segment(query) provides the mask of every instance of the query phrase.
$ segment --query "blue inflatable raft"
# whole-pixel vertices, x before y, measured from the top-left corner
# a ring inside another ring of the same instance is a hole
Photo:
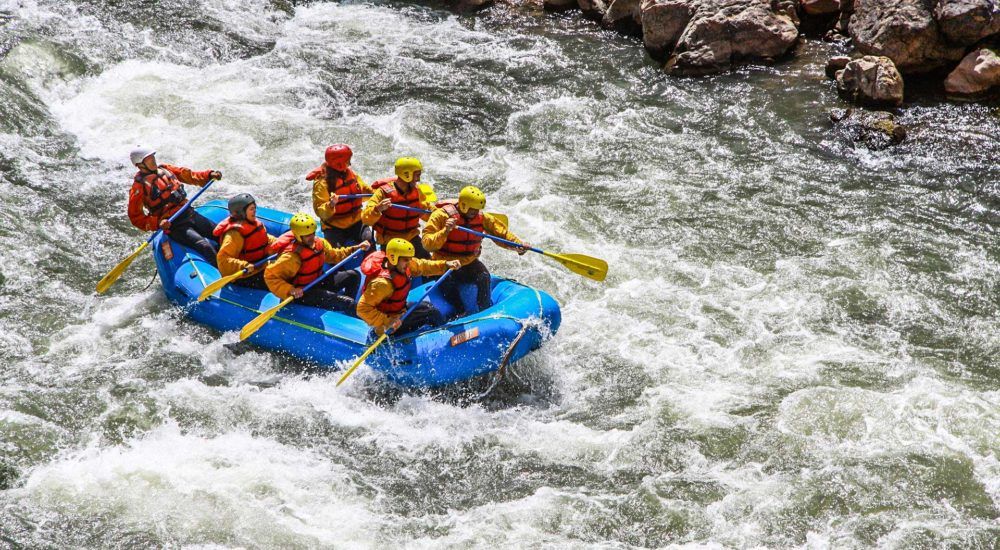
[[[393,383],[406,387],[432,388],[466,380],[497,370],[501,365],[515,362],[540,346],[543,340],[556,332],[562,319],[557,301],[546,293],[506,279],[494,277],[492,281],[492,308],[452,321],[442,326],[388,339],[365,363]],[[161,234],[152,242],[156,264],[166,297],[182,307],[191,319],[220,331],[237,331],[260,313],[279,303],[279,299],[271,293],[230,284],[205,301],[198,303],[196,298],[206,286],[219,278],[218,270],[195,252]],[[363,353],[373,340],[370,327],[358,318],[293,302],[285,307],[250,338],[250,342],[262,348],[279,352],[325,367],[340,368]],[[278,235],[287,231],[291,214],[258,206],[257,217],[266,224],[269,234]],[[212,201],[196,210],[216,223],[228,214],[225,201]],[[428,298],[447,317],[453,310],[435,290]],[[412,288],[409,299],[416,300],[426,290],[426,285]],[[471,305],[474,288],[462,293],[467,305]]]

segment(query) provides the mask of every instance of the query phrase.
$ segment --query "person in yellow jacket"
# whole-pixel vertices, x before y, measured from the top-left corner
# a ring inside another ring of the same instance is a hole
[[[317,223],[310,215],[300,212],[292,216],[290,223],[290,231],[284,234],[271,246],[271,251],[280,252],[279,258],[265,268],[264,279],[269,290],[278,297],[284,299],[292,296],[301,304],[349,313],[354,311],[356,306],[355,296],[360,282],[360,276],[356,270],[340,270],[324,279],[307,293],[303,293],[303,288],[321,276],[325,268],[325,263],[338,263],[356,250],[369,248],[369,243],[365,242],[349,247],[334,248],[326,240],[315,235]]]
[[[462,267],[441,284],[440,289],[444,298],[454,309],[454,317],[466,313],[459,291],[464,284],[475,284],[477,289],[476,301],[480,312],[492,305],[490,272],[483,262],[479,260],[483,238],[456,228],[463,227],[525,245],[514,249],[523,256],[528,247],[499,220],[491,214],[483,212],[486,202],[484,193],[475,186],[467,186],[460,191],[458,200],[440,201],[423,230],[422,243],[435,260],[458,260]],[[512,248],[502,244],[506,248]]]
[[[228,205],[230,216],[217,224],[212,233],[219,239],[220,245],[216,258],[220,275],[224,277],[245,269],[249,270],[247,274],[234,281],[233,284],[256,289],[268,290],[263,277],[263,268],[252,270],[254,264],[264,259],[268,254],[268,249],[277,239],[268,234],[264,224],[256,218],[256,204],[253,195],[243,193],[230,198]]]
[[[388,242],[384,251],[376,252],[366,257],[360,270],[366,275],[364,291],[357,305],[357,315],[374,329],[379,336],[391,327],[396,335],[409,332],[424,325],[437,326],[443,324],[444,320],[439,310],[428,301],[422,301],[404,321],[401,317],[409,307],[406,300],[411,287],[413,276],[441,275],[449,269],[459,269],[459,261],[435,261],[415,258],[415,251],[412,243],[400,238],[394,238]]]
[[[414,157],[401,157],[396,161],[394,166],[396,177],[379,180],[373,183],[373,195],[364,205],[361,216],[362,222],[373,227],[377,244],[384,247],[392,238],[400,238],[409,242],[414,246],[417,258],[426,259],[430,257],[420,242],[420,221],[427,218],[426,214],[390,207],[395,204],[426,210],[431,208],[418,185],[422,171],[422,163]]]
[[[313,207],[316,214],[321,219],[324,237],[334,246],[344,246],[356,244],[362,241],[369,241],[373,251],[375,244],[372,228],[361,221],[361,214],[364,198],[345,199],[341,197],[349,195],[371,194],[374,190],[351,168],[350,163],[353,153],[347,144],[335,144],[326,149],[324,163],[306,175],[306,179],[313,182]]]

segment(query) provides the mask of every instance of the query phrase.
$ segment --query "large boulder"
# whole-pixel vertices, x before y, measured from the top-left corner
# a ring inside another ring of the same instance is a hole
[[[901,144],[906,138],[907,132],[905,127],[896,123],[893,114],[882,111],[868,111],[852,109],[836,110],[830,113],[830,119],[836,130],[848,140],[854,143],[859,143],[872,150],[881,150],[893,145]]]
[[[951,64],[961,59],[965,52],[964,48],[949,43],[941,32],[925,0],[854,0],[854,12],[849,25],[849,32],[858,50],[863,54],[889,57],[903,74],[929,72]]]
[[[993,50],[986,48],[981,48],[968,54],[961,62],[948,76],[944,83],[946,93],[951,97],[974,100],[984,98],[996,94],[1000,94],[1000,56]]]
[[[673,50],[696,10],[695,0],[643,0],[641,7],[641,22],[644,46],[653,58],[662,61],[666,59]]]
[[[603,18],[603,23],[606,27],[615,29],[626,34],[641,35],[642,31],[641,12],[641,0],[611,0],[606,13]]]
[[[904,85],[902,77],[890,59],[886,57],[866,56],[847,63],[844,69],[836,73],[838,93],[843,97],[857,104],[872,107],[896,107],[902,104],[903,100]]]
[[[702,0],[678,41],[673,54],[666,62],[665,69],[673,74],[704,74],[718,72],[744,61],[768,61],[787,54],[798,41],[798,30],[789,15],[777,13],[768,0]]]
[[[962,45],[971,45],[990,35],[1000,33],[1000,5],[994,0],[939,0],[934,10],[934,16],[938,22],[942,33],[952,42]]]

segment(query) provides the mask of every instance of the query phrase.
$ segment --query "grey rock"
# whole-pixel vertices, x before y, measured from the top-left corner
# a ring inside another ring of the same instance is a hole
[[[769,0],[712,0],[698,3],[696,11],[678,40],[673,53],[666,62],[665,69],[673,74],[705,74],[723,71],[736,64],[748,61],[770,61],[789,52],[798,41],[798,29],[788,15],[776,13]]]
[[[949,74],[944,83],[945,89],[948,96],[957,99],[974,100],[983,99],[1000,94],[1000,57],[997,52],[988,48],[980,48],[969,53],[953,71]]]
[[[695,12],[696,8],[695,2],[691,0],[644,0],[641,4],[641,22],[644,46],[653,58],[662,61],[671,53]]]
[[[904,95],[904,84],[902,76],[889,58],[882,56],[865,56],[861,58],[849,61],[844,68],[836,73],[838,93],[843,97],[857,104],[872,107],[896,107],[902,104]]]
[[[847,64],[851,61],[851,58],[847,56],[835,56],[828,61],[825,69],[825,73],[828,78],[836,79],[836,73],[846,68]]]
[[[905,126],[896,123],[893,113],[881,111],[868,111],[852,109],[836,110],[830,113],[830,119],[837,131],[851,142],[860,144],[872,150],[882,150],[905,141],[907,134]]]
[[[939,0],[933,12],[943,34],[952,42],[962,45],[971,45],[986,37],[1000,32],[1000,6],[993,0]]]
[[[862,54],[885,56],[891,59],[901,73],[925,73],[947,66],[961,59],[965,52],[964,48],[949,43],[939,29],[938,25],[924,0],[854,0],[854,13],[850,20],[849,31],[856,47]]]

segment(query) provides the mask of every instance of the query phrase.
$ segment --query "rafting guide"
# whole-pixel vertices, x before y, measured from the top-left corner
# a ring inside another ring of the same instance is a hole
[[[439,200],[433,188],[420,181],[424,166],[415,156],[400,156],[393,165],[395,176],[368,184],[350,167],[354,152],[348,144],[334,144],[324,150],[324,162],[307,174],[315,217],[303,212],[291,214],[260,206],[253,194],[241,193],[192,208],[192,203],[223,175],[215,170],[202,171],[156,163],[153,150],[139,146],[129,156],[138,169],[128,201],[128,215],[133,224],[155,234],[99,282],[98,293],[104,293],[150,243],[166,296],[195,320],[221,331],[239,330],[241,340],[334,369],[353,359],[338,382],[338,386],[365,361],[388,381],[405,387],[436,387],[475,378],[521,358],[541,346],[543,338],[556,332],[562,319],[558,304],[547,293],[492,274],[481,259],[484,238],[522,256],[530,250],[554,259],[574,273],[602,282],[608,265],[599,258],[541,250],[523,241],[510,230],[507,215],[485,211],[487,197],[477,186],[465,185],[454,199]],[[202,186],[189,201],[182,184]],[[437,278],[421,286],[414,277]]]

